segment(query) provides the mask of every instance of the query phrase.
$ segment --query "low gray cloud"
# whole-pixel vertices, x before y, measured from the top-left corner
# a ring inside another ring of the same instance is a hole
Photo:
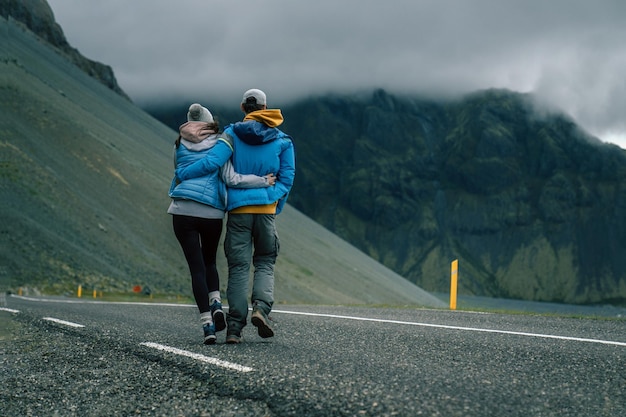
[[[384,88],[392,92],[447,96],[494,87],[534,93],[547,103],[568,113],[586,129],[605,140],[619,141],[626,148],[626,43],[626,2],[619,0],[396,0],[388,2],[365,0],[320,0],[313,2],[282,0],[220,2],[201,0],[109,0],[101,2],[78,0],[48,0],[70,43],[88,57],[112,66],[122,88],[139,104],[181,97],[204,102],[237,103],[243,90],[254,87],[266,90],[271,104],[281,105],[310,94],[358,91],[362,89]]]

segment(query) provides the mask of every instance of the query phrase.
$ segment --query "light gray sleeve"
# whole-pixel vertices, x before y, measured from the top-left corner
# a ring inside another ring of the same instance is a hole
[[[226,185],[233,188],[255,188],[270,187],[266,177],[263,177],[252,174],[243,175],[235,172],[230,159],[221,167],[221,172],[222,178]]]

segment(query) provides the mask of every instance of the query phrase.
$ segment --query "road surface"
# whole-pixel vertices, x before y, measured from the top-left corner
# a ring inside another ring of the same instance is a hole
[[[492,314],[443,310],[304,306],[276,306],[271,315],[277,336],[266,340],[258,337],[253,326],[244,328],[244,344],[226,346],[224,332],[218,334],[218,345],[204,346],[196,308],[190,305],[113,303],[65,298],[37,298],[9,296],[0,312],[0,380],[1,416],[123,416],[134,415],[173,416],[599,416],[626,416],[626,320],[585,319],[534,315]]]

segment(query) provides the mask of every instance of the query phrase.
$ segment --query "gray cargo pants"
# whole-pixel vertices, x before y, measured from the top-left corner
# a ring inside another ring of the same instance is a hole
[[[274,286],[274,267],[279,250],[279,240],[275,226],[275,214],[232,214],[228,213],[227,228],[224,245],[225,254],[228,261],[229,273],[227,291],[229,310],[227,318],[229,331],[240,332],[246,324],[248,312],[248,286],[250,274],[250,264],[252,259],[254,267],[254,274],[251,301],[269,315],[274,302],[273,294]]]

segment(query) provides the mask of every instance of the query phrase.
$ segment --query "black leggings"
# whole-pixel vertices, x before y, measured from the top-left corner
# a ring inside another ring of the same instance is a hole
[[[209,292],[219,291],[219,277],[216,265],[216,256],[223,225],[223,219],[209,219],[178,215],[173,215],[173,226],[174,232],[181,246],[188,264],[192,280],[192,290],[200,313],[209,312]]]

